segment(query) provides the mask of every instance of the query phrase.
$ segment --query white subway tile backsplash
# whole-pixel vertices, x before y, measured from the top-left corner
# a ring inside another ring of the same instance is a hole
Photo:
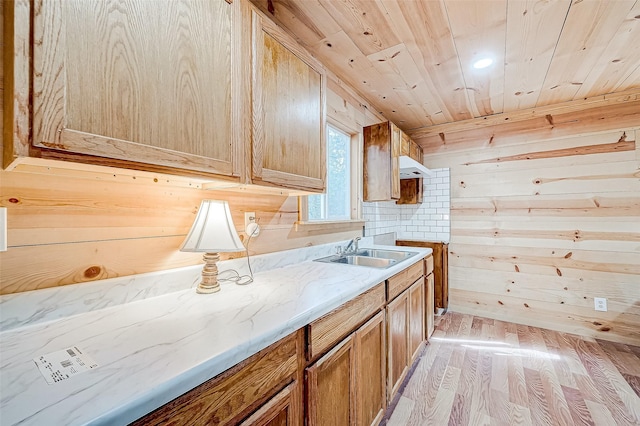
[[[394,231],[399,239],[405,238],[423,240],[449,241],[450,227],[450,169],[433,169],[434,175],[423,180],[424,188],[423,203],[418,205],[397,205],[394,201],[384,202],[375,202],[363,203],[362,211],[365,222],[365,236],[377,235]]]

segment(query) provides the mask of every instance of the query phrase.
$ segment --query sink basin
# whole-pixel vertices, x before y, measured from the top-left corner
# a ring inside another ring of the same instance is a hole
[[[354,255],[338,256],[336,259],[331,262],[336,263],[344,263],[354,265],[366,266],[380,268],[386,268],[396,263],[396,260],[381,258],[364,256]]]
[[[385,269],[399,262],[409,258],[417,254],[417,252],[398,251],[392,250],[370,249],[362,249],[354,253],[338,255],[336,255],[315,259],[315,261],[328,263],[338,263],[363,266]]]
[[[407,259],[417,254],[416,252],[402,251],[391,250],[375,249],[363,249],[354,254],[359,256],[363,256],[395,260],[400,261]]]

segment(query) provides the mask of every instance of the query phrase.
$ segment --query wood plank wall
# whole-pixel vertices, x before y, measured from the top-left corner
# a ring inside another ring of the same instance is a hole
[[[423,146],[427,167],[451,167],[451,239],[449,250],[450,310],[633,344],[640,344],[640,133],[640,99],[622,103],[475,129],[447,132],[445,127],[432,134],[415,139]],[[608,301],[608,312],[595,312],[593,297],[605,297]]]
[[[0,171],[0,205],[8,209],[8,251],[0,253],[0,294],[12,293],[153,271],[201,263],[201,254],[179,252],[179,247],[190,227],[201,199],[224,199],[229,201],[236,227],[240,233],[243,228],[245,211],[255,211],[263,232],[250,243],[250,254],[258,254],[348,239],[362,234],[362,230],[297,231],[294,224],[298,219],[298,197],[253,194],[245,192],[211,191],[200,189],[201,182],[187,178],[108,168],[66,164],[62,167],[46,161],[33,165],[26,165],[17,171]],[[330,82],[327,103],[329,118],[347,127],[358,128],[381,121],[356,94],[336,80]]]

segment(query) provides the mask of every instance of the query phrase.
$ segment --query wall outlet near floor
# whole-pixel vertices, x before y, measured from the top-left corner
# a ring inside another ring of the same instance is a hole
[[[607,311],[607,299],[605,298],[600,298],[596,297],[595,299],[594,297],[594,309],[597,311]]]

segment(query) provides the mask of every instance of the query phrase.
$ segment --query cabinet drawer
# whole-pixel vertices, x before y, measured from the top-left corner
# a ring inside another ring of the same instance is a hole
[[[411,285],[423,275],[424,268],[423,267],[423,262],[418,262],[408,268],[407,269],[407,278],[409,285]]]
[[[298,337],[303,330],[299,330],[219,375],[182,395],[151,413],[133,423],[133,425],[186,425],[233,424],[256,408],[275,393],[283,385],[297,374],[298,361],[297,357]]]
[[[332,311],[308,325],[308,360],[314,359],[353,331],[384,306],[385,300],[384,284],[381,283],[373,288]]]
[[[388,279],[387,300],[390,301],[394,299],[398,295],[416,281],[419,277],[423,275],[423,262],[420,261]]]
[[[425,259],[425,269],[424,274],[427,275],[431,274],[434,270],[434,259],[432,255],[431,255],[426,258]]]

